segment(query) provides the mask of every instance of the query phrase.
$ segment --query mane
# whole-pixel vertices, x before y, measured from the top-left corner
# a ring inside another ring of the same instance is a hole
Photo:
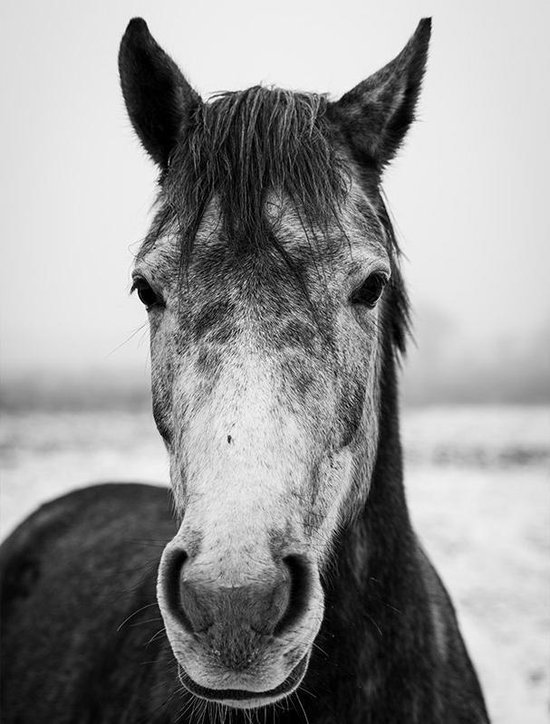
[[[312,239],[335,224],[340,228],[341,208],[350,187],[350,172],[335,143],[334,132],[327,114],[328,102],[325,95],[300,93],[281,89],[256,86],[243,91],[218,93],[209,102],[198,104],[170,159],[169,167],[160,180],[159,209],[151,232],[141,248],[143,252],[160,236],[175,229],[181,243],[181,270],[185,271],[191,257],[197,232],[208,204],[215,196],[220,212],[219,234],[238,252],[274,252],[281,256],[308,296],[299,273],[285,249],[278,241],[265,214],[266,194],[273,189],[281,192],[292,204],[308,237]],[[399,251],[386,209],[380,196],[380,214],[395,269],[391,336],[398,350],[403,351],[408,323],[408,303],[396,262]]]

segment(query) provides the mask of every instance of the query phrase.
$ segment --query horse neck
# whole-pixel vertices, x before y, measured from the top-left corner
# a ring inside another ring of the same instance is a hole
[[[402,580],[407,569],[417,562],[416,541],[409,515],[403,481],[402,447],[400,437],[399,410],[396,365],[394,354],[387,354],[381,377],[380,392],[379,433],[375,466],[370,483],[370,491],[363,509],[347,530],[339,556],[342,584],[352,575],[361,587],[371,589],[374,584],[384,587],[391,585],[392,590]],[[368,481],[361,481],[361,485],[366,486]]]
[[[390,670],[396,661],[413,661],[414,642],[408,640],[407,630],[423,630],[425,615],[425,597],[419,567],[416,539],[411,525],[404,492],[395,361],[392,355],[385,364],[381,384],[381,400],[377,457],[368,499],[362,512],[345,531],[335,552],[336,570],[326,586],[326,615],[318,642],[335,669],[339,675],[326,678],[322,672],[311,688],[325,690],[332,704],[325,700],[325,706],[342,706],[361,697],[363,707],[370,691],[381,688],[390,676]],[[318,649],[315,654],[321,671],[328,668],[322,652]]]
[[[362,559],[367,564],[369,576],[386,575],[389,561],[395,565],[400,565],[412,555],[416,556],[415,539],[410,520],[403,481],[403,460],[400,433],[399,408],[396,359],[393,353],[388,353],[383,368],[381,380],[379,423],[379,433],[376,461],[370,484],[370,492],[361,516],[351,528],[349,544],[352,549],[357,549],[358,542],[367,538],[367,556]],[[402,574],[395,570],[394,574],[400,578]]]

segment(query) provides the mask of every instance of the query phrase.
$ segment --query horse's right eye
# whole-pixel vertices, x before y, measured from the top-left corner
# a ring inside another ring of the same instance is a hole
[[[137,291],[137,294],[140,300],[148,310],[153,307],[156,306],[164,305],[162,298],[157,294],[146,280],[140,276],[134,279],[131,291]]]

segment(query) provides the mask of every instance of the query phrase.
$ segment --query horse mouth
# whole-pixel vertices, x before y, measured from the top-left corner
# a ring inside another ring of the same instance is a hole
[[[254,691],[238,689],[213,689],[201,686],[191,679],[180,665],[179,670],[179,677],[182,684],[188,691],[198,697],[214,702],[239,708],[253,708],[268,705],[292,693],[300,684],[306,672],[309,661],[309,653],[307,653],[292,670],[285,680],[275,688],[264,691]]]

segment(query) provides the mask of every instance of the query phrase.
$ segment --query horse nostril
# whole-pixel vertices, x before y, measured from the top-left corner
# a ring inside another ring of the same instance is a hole
[[[284,613],[277,623],[274,630],[274,635],[280,635],[293,626],[294,626],[307,610],[310,587],[310,575],[308,563],[305,559],[297,555],[289,555],[282,560],[287,570],[289,578],[289,585],[288,602]]]
[[[185,611],[185,607],[182,600],[182,584],[183,568],[188,558],[186,551],[182,549],[170,551],[169,557],[165,564],[163,574],[161,578],[164,597],[166,605],[173,616],[178,619],[181,625],[188,630],[192,631],[192,625]]]

